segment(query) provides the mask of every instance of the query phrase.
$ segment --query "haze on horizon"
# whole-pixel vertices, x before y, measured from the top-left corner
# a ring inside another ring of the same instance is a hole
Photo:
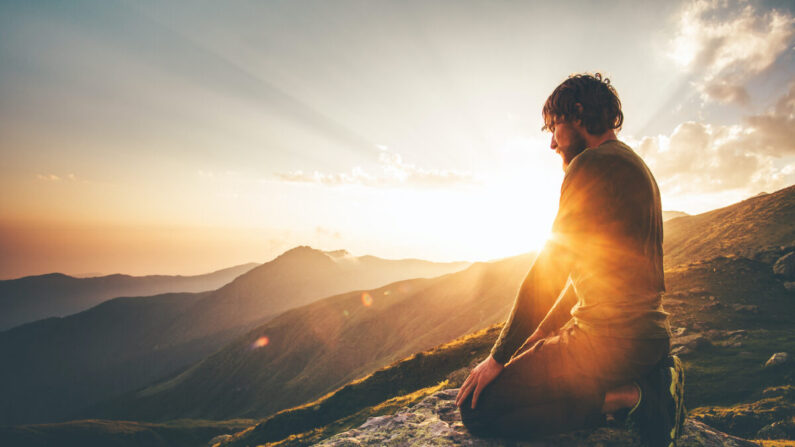
[[[601,71],[611,79],[622,99],[626,121],[619,136],[643,156],[661,185],[664,209],[698,213],[795,184],[795,4],[781,1],[616,2],[607,6],[584,2],[355,2],[291,1],[182,4],[178,2],[0,2],[0,279],[45,273],[197,274],[247,262],[263,262],[298,244],[391,258],[421,258],[436,261],[487,260],[529,251],[542,245],[555,213],[562,173],[560,159],[549,147],[549,135],[541,132],[541,106],[553,88],[571,73]]]

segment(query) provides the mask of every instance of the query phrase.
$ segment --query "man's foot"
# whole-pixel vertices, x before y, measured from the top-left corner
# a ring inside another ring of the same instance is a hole
[[[636,382],[640,391],[640,399],[635,408],[631,409],[627,417],[627,426],[637,432],[643,445],[647,447],[674,447],[683,427],[686,412],[683,401],[684,379],[684,370],[680,360],[675,354],[664,359],[662,363],[646,376]]]

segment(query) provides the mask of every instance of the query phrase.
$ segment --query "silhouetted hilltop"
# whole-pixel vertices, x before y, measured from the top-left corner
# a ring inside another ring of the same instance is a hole
[[[0,280],[0,331],[25,323],[49,317],[65,316],[82,311],[111,298],[123,296],[148,296],[166,293],[185,292],[198,292],[216,289],[259,264],[248,263],[201,275],[191,276],[182,276],[152,275],[139,277],[119,274],[85,278],[78,278],[59,273],[54,273],[9,280]]]

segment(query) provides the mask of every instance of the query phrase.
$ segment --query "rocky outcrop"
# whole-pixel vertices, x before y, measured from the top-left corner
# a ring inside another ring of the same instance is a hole
[[[795,251],[792,251],[781,257],[777,260],[773,266],[773,270],[775,274],[779,275],[785,278],[791,278],[795,277]]]
[[[508,445],[519,447],[588,446],[615,447],[636,446],[638,441],[636,437],[626,430],[613,428],[600,428],[596,430],[574,432],[545,438],[530,442],[516,442],[476,438],[469,434],[461,421],[460,415],[454,403],[458,389],[447,389],[436,392],[411,407],[402,409],[395,414],[370,418],[360,427],[336,435],[316,445],[327,447],[378,446],[384,445],[397,446],[425,445],[448,446],[493,447]],[[754,447],[758,444],[719,431],[699,421],[688,419],[678,445],[682,447],[700,446],[711,447]]]

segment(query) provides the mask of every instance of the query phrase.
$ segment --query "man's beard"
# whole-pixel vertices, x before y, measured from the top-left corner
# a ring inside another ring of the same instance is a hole
[[[584,151],[587,147],[587,143],[583,136],[577,132],[573,132],[571,136],[571,143],[566,151],[562,151],[563,165],[564,172],[568,167],[568,166],[575,157]]]

